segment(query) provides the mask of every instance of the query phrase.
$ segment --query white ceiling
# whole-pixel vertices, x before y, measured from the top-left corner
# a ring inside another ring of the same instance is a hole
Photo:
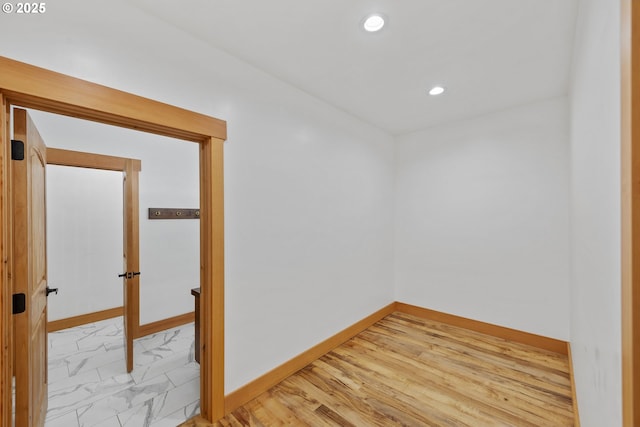
[[[212,45],[223,50],[304,91],[393,134],[403,134],[441,123],[479,115],[542,99],[567,94],[578,0],[191,0],[187,2],[171,0],[133,0],[144,10]],[[381,32],[372,34],[362,30],[361,21],[371,12],[382,12],[389,22]],[[449,90],[441,97],[429,97],[426,91],[434,84],[443,84]]]

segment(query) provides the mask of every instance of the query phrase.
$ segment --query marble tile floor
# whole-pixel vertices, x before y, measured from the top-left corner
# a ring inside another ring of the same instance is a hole
[[[174,427],[199,413],[199,367],[194,358],[194,327],[193,323],[134,340],[134,370],[128,375],[125,368],[122,318],[120,317],[51,333],[48,347],[49,390],[48,409],[45,427]]]

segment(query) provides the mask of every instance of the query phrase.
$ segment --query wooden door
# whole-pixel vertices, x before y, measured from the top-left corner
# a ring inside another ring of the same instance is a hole
[[[125,356],[127,372],[131,372],[133,368],[133,339],[137,338],[139,334],[139,275],[133,275],[139,271],[139,174],[141,170],[141,160],[52,148],[47,148],[47,164],[54,165],[102,170],[118,171],[122,172],[124,177],[123,184],[123,231],[124,235],[123,244],[123,268],[121,276],[123,277],[123,301]],[[131,271],[131,278],[127,275]]]
[[[124,325],[125,353],[127,373],[133,371],[134,353],[133,339],[137,337],[139,326],[139,284],[140,280],[139,257],[139,233],[138,220],[139,216],[138,183],[139,161],[127,159],[125,163],[124,192],[124,210],[125,214],[124,221],[124,266],[125,275],[123,279]]]
[[[14,338],[16,390],[15,406],[16,426],[27,427],[43,427],[47,410],[47,333],[46,328],[47,306],[46,234],[45,197],[46,148],[40,135],[25,110],[15,108],[13,112],[14,138],[12,153],[11,167],[13,214],[13,258],[12,281],[14,294],[24,295],[24,311],[14,316],[15,333]]]

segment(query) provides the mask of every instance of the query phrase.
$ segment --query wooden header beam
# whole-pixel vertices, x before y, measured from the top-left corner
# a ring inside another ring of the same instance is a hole
[[[0,56],[0,86],[10,104],[47,111],[65,115],[139,130],[141,121],[145,124],[144,131],[196,142],[202,142],[210,137],[226,141],[226,122],[215,118],[138,96],[13,60]]]
[[[47,164],[53,165],[85,168],[114,171],[118,171],[125,172],[127,161],[131,161],[134,171],[141,172],[141,161],[137,159],[129,159],[120,157],[103,155],[53,148],[47,147]]]

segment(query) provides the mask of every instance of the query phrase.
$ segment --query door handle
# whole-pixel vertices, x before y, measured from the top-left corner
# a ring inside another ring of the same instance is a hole
[[[123,277],[127,279],[130,279],[134,277],[135,276],[141,275],[141,272],[124,272],[126,273],[119,274],[118,277]]]
[[[46,290],[46,296],[48,297],[50,293],[55,293],[57,296],[58,292],[58,288],[53,288],[47,287]]]

